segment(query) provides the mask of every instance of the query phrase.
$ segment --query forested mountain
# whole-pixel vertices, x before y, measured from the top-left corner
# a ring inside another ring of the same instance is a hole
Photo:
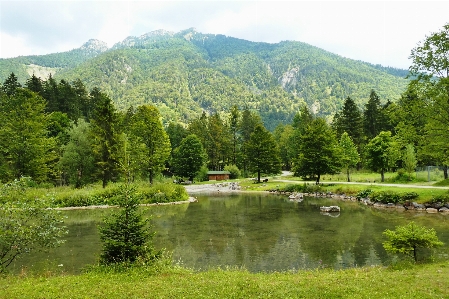
[[[105,44],[99,41],[91,40],[80,48],[68,52],[36,56],[27,56],[0,60],[0,78],[3,82],[13,71],[22,83],[33,74],[45,80],[51,72],[55,79],[72,82],[79,78],[89,90],[96,86],[111,97],[119,109],[125,110],[132,106],[136,107],[145,103],[153,103],[159,110],[165,123],[172,121],[186,122],[206,111],[210,113],[228,111],[234,105],[259,111],[266,127],[273,130],[278,123],[289,123],[302,105],[306,104],[315,114],[329,118],[340,109],[349,95],[361,109],[368,100],[371,90],[375,90],[382,102],[396,101],[405,90],[408,82],[405,78],[407,71],[348,59],[301,42],[287,41],[274,44],[247,41],[222,35],[204,34],[189,29],[176,33],[159,30],[137,37],[130,37],[108,49]]]

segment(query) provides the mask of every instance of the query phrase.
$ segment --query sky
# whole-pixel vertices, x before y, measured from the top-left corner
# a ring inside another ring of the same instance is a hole
[[[200,33],[221,34],[257,42],[275,43],[287,40],[304,42],[344,57],[397,68],[408,69],[411,63],[409,57],[412,49],[427,36],[442,29],[443,25],[449,22],[449,1],[295,1],[115,1],[62,1],[28,1],[20,0],[8,1],[0,0],[0,58],[6,58],[29,55],[40,55],[71,50],[79,47],[90,39],[96,39],[106,42],[109,47],[129,36],[139,36],[152,31],[160,29],[176,32],[193,27]]]

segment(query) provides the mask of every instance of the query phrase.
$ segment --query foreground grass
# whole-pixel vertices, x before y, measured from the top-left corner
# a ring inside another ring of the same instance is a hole
[[[406,269],[396,270],[391,268],[371,267],[335,271],[326,269],[320,270],[301,271],[294,273],[252,273],[242,270],[212,270],[205,272],[194,272],[180,268],[170,268],[158,274],[150,274],[138,269],[130,270],[124,273],[88,273],[76,276],[25,277],[9,276],[0,279],[0,298],[189,298],[449,298],[449,291],[447,277],[449,277],[449,262],[436,264],[416,265]]]

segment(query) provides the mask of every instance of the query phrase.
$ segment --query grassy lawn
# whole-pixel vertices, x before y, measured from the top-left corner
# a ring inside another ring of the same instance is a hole
[[[168,269],[158,274],[151,274],[141,270],[133,270],[123,273],[89,273],[76,276],[45,276],[29,277],[7,276],[0,279],[0,298],[164,298],[448,298],[447,277],[449,277],[449,262],[434,264],[414,265],[398,270],[380,267],[369,267],[335,271],[326,269],[303,271],[292,273],[250,273],[244,270],[212,270],[205,272],[194,272],[184,269]]]
[[[416,192],[420,197],[415,201],[422,203],[430,201],[436,196],[449,193],[449,189],[433,188],[423,188],[424,186],[428,186],[429,184],[410,183],[410,185],[405,187],[403,183],[392,185],[392,183],[385,182],[384,184],[371,182],[372,183],[362,182],[353,182],[347,185],[346,181],[341,181],[340,184],[330,176],[326,176],[326,180],[321,181],[322,187],[322,192],[330,192],[338,194],[354,195],[363,190],[370,189],[374,191],[384,191],[391,190],[399,193]],[[264,191],[281,189],[290,184],[305,184],[314,185],[314,181],[303,181],[297,177],[286,176],[288,177],[277,177],[269,178],[268,182],[255,184],[253,180],[249,179],[242,179],[238,182],[244,191]],[[366,178],[374,174],[367,174],[362,176]],[[448,185],[444,184],[439,184],[442,185]]]

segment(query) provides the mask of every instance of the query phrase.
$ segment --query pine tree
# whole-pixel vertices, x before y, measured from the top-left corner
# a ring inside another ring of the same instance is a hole
[[[356,144],[359,150],[362,143],[363,135],[363,122],[362,115],[359,109],[352,98],[347,97],[344,103],[342,110],[338,113],[334,119],[333,127],[336,129],[337,136],[341,136],[345,132],[351,137],[352,141]]]
[[[365,104],[365,109],[363,115],[363,126],[366,139],[370,140],[379,134],[381,130],[381,106],[380,99],[374,90],[372,90],[368,101],[366,105]]]
[[[103,247],[100,257],[100,264],[134,263],[139,260],[144,264],[155,261],[162,256],[162,251],[156,251],[152,242],[154,234],[151,230],[148,218],[144,218],[142,212],[138,211],[139,207],[139,203],[138,199],[135,195],[135,188],[125,185],[122,189],[119,204],[119,211],[105,218],[103,224],[99,227],[100,239],[103,243]]]
[[[4,82],[2,86],[2,90],[6,95],[10,96],[14,95],[17,89],[21,87],[21,85],[18,81],[18,80],[17,76],[13,73],[11,73],[7,79]]]
[[[102,180],[103,188],[105,188],[108,182],[115,180],[118,173],[118,161],[119,135],[116,129],[118,122],[117,114],[114,106],[110,98],[95,87],[90,94],[95,105],[91,122],[91,131],[93,151],[95,159],[95,164],[98,166],[97,177]]]

